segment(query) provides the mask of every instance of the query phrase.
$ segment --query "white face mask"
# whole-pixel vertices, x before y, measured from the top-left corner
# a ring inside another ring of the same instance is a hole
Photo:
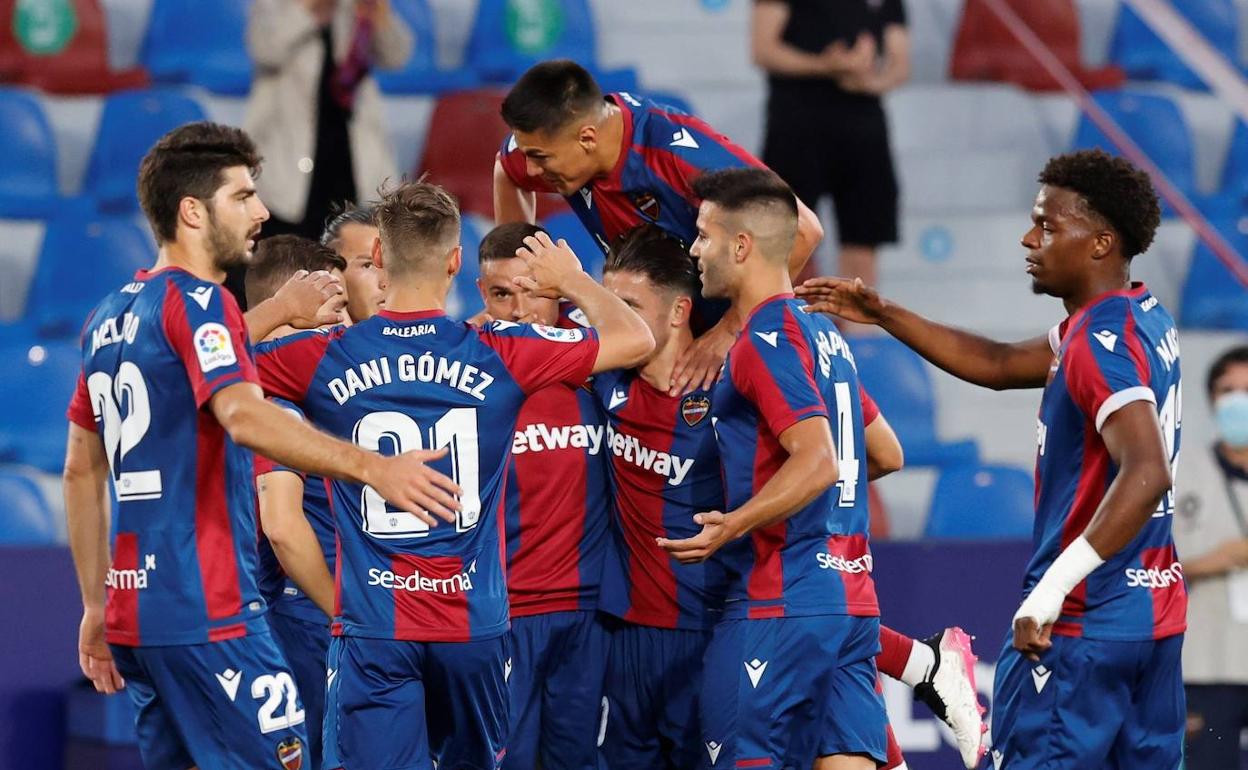
[[[1221,396],[1214,402],[1214,416],[1220,438],[1228,445],[1237,449],[1248,448],[1248,391],[1232,391]]]

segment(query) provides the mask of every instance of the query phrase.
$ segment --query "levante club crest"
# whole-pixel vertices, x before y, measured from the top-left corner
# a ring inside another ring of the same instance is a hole
[[[296,737],[291,737],[279,742],[276,751],[277,757],[284,770],[299,770],[303,767],[304,749],[301,740]]]
[[[688,426],[693,427],[700,423],[707,415],[710,409],[710,401],[707,397],[691,395],[685,398],[681,405],[681,413],[682,417]]]
[[[660,215],[660,211],[659,202],[653,194],[646,192],[634,197],[634,202],[641,214],[653,221],[658,222]]]

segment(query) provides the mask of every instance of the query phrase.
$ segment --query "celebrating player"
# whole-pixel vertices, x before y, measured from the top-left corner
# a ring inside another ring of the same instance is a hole
[[[84,605],[79,637],[80,666],[99,691],[114,692],[125,686],[136,708],[140,749],[146,766],[166,768],[258,767],[297,762],[303,751],[305,716],[291,671],[271,638],[256,581],[255,519],[251,448],[290,466],[375,484],[402,510],[443,510],[453,482],[423,465],[428,452],[385,458],[319,433],[262,398],[241,311],[220,283],[229,267],[245,263],[267,211],[256,195],[253,180],[259,161],[251,140],[241,130],[203,122],[185,125],[162,137],[141,161],[138,185],[140,202],[160,245],[157,264],[102,299],[84,326],[82,374],[68,411],[70,425],[64,479],[70,540]],[[110,530],[107,482],[111,476],[119,505]]]
[[[382,490],[370,485],[333,483],[330,496],[339,540],[336,609],[328,666],[330,672],[324,749],[326,767],[381,768],[494,768],[504,756],[508,716],[506,677],[508,608],[497,520],[503,501],[504,476],[517,415],[526,396],[554,383],[578,386],[594,371],[632,365],[654,345],[645,325],[621,302],[586,275],[571,251],[541,235],[526,240],[530,275],[518,280],[522,287],[545,296],[565,296],[582,309],[596,330],[571,330],[498,321],[481,330],[451,320],[441,311],[461,261],[460,214],[453,198],[436,185],[409,182],[386,195],[376,209],[380,238],[373,258],[385,270],[388,284],[383,310],[372,319],[327,333],[295,336],[266,354],[261,364],[267,390],[300,404],[312,422],[370,449],[389,452],[427,445],[450,454],[437,464],[449,467],[460,488],[459,505],[450,527],[394,508]]]
[[[559,770],[597,770],[600,712],[608,650],[608,635],[596,611],[608,534],[610,497],[603,418],[584,382],[576,385],[559,382],[532,392],[524,402],[515,425],[505,499],[507,582],[511,620],[511,733],[503,768]],[[479,286],[487,314],[498,321],[559,325],[560,301],[535,295],[516,284],[515,278],[530,275],[526,261],[515,255],[527,239],[545,231],[526,223],[509,223],[493,229],[481,242]]]
[[[710,172],[694,182],[694,192],[702,201],[692,253],[698,260],[704,295],[729,298],[747,321],[712,395],[712,416],[724,471],[727,513],[707,510],[696,517],[703,530],[693,538],[657,541],[683,563],[715,558],[712,566],[726,571],[729,583],[724,619],[716,625],[704,662],[707,669],[726,673],[704,679],[701,696],[703,742],[714,760],[737,766],[769,765],[824,769],[872,768],[886,760],[886,715],[876,684],[875,656],[879,650],[879,621],[868,547],[864,423],[857,376],[849,349],[829,319],[804,313],[792,294],[786,260],[797,232],[797,201],[791,190],[773,173],[758,168]]]
[[[346,266],[343,272],[343,282],[347,297],[346,311],[350,321],[357,323],[372,317],[382,307],[386,287],[384,271],[374,264],[373,247],[379,235],[372,206],[357,206],[347,202],[327,223],[320,239],[322,244],[332,249],[346,260]]]
[[[563,195],[589,233],[593,235],[605,253],[616,238],[640,223],[654,223],[688,245],[696,235],[697,200],[691,181],[704,170],[737,167],[763,167],[761,162],[702,120],[629,93],[603,94],[590,73],[571,60],[555,60],[536,64],[518,80],[503,102],[502,117],[513,132],[504,139],[494,170],[495,213],[497,222],[536,221],[535,192],[553,192]],[[694,328],[700,331],[714,324],[687,349],[673,369],[671,388],[674,395],[699,387],[709,390],[742,323],[738,316],[700,302]],[[787,259],[792,277],[800,272],[823,234],[817,216],[799,202],[799,230]]]
[[[967,381],[995,389],[1043,387],[1038,429],[1035,551],[1025,578],[1025,595],[996,671],[993,721],[994,759],[1004,768],[1172,768],[1180,763],[1185,721],[1179,653],[1185,628],[1186,588],[1171,537],[1172,471],[1179,450],[1181,417],[1179,347],[1173,319],[1143,284],[1130,282],[1130,261],[1150,246],[1160,221],[1159,204],[1146,175],[1126,161],[1098,151],[1081,151],[1052,158],[1041,172],[1031,227],[1021,239],[1033,291],[1062,299],[1069,316],[1044,336],[1013,344],[999,343],[932,322],[883,299],[859,281],[812,279],[800,291],[814,310],[832,312],[853,321],[878,324],[939,367]]]

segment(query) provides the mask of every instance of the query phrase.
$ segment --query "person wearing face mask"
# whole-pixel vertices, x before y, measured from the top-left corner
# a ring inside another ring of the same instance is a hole
[[[1186,754],[1186,770],[1222,770],[1241,766],[1240,732],[1248,726],[1248,590],[1248,344],[1227,349],[1209,368],[1206,391],[1213,409],[1218,437],[1212,447],[1194,449],[1185,455],[1179,483],[1174,537],[1182,558],[1183,573],[1189,585],[1189,622],[1182,660],[1188,703]]]

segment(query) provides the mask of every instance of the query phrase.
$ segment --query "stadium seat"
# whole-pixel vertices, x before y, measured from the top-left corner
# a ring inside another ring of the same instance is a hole
[[[6,405],[5,419],[0,422],[0,462],[26,464],[48,472],[59,473],[63,466],[67,428],[65,412],[80,373],[81,357],[77,341],[32,340],[13,333],[0,334],[0,355],[5,362],[5,374],[0,379],[0,402]]]
[[[28,323],[40,336],[48,338],[74,338],[80,331],[88,313],[104,295],[130,281],[136,271],[154,265],[156,253],[152,240],[145,230],[129,218],[87,219],[65,216],[49,223],[28,297],[25,316]]]
[[[99,0],[67,0],[61,3],[41,2],[20,3],[15,0],[0,0],[0,79],[26,84],[47,92],[61,94],[101,94],[123,89],[144,87],[148,81],[147,73],[140,69],[113,71],[109,63],[106,18]]]
[[[1096,92],[1092,97],[1128,135],[1165,175],[1173,185],[1195,203],[1200,201],[1196,193],[1193,142],[1189,128],[1178,105],[1166,96],[1124,89],[1125,90]],[[1082,115],[1078,124],[1072,145],[1076,149],[1099,148],[1116,155],[1122,153],[1087,115]],[[1173,216],[1173,211],[1163,202],[1163,216]]]
[[[46,218],[54,212],[59,196],[56,169],[56,146],[51,126],[37,98],[28,93],[14,89],[0,89],[0,125],[4,126],[5,151],[0,157],[0,218]]]
[[[245,48],[244,38],[249,0],[214,0],[208,13],[200,0],[154,0],[141,58],[155,81],[163,83],[191,83],[221,94],[245,95],[249,92],[253,70],[252,62]]]
[[[5,501],[4,516],[0,517],[0,545],[15,546],[49,545],[56,543],[56,528],[52,521],[53,513],[37,484],[28,476],[12,469],[0,468],[0,499]]]
[[[559,58],[572,59],[594,72],[604,91],[636,90],[636,73],[630,69],[603,71],[598,68],[596,35],[590,4],[585,0],[480,0],[475,21],[469,37],[465,61],[485,82],[512,83],[527,69],[540,61]]]
[[[1207,90],[1206,84],[1182,60],[1127,4],[1121,4],[1117,24],[1110,46],[1109,59],[1124,70],[1132,80],[1159,80],[1198,90]],[[1172,0],[1170,5],[1185,17],[1206,40],[1233,65],[1239,61],[1239,16],[1234,0]]]
[[[1019,41],[983,0],[967,0],[963,6],[949,67],[951,78],[957,80],[983,80],[1009,82],[1033,90],[1061,90],[1060,84]],[[1006,0],[1009,6],[1060,61],[1088,89],[1114,88],[1124,81],[1123,71],[1115,67],[1092,69],[1083,66],[1080,47],[1080,23],[1073,0],[1049,0],[1039,3],[1029,0]]]
[[[1034,523],[1034,480],[1032,474],[1018,468],[988,465],[974,465],[943,469],[935,488],[924,534],[928,538],[973,539],[1023,539],[1031,537]]]
[[[978,462],[978,448],[973,440],[942,442],[936,435],[933,389],[926,363],[905,345],[890,336],[858,336],[849,340],[863,385],[877,403],[904,446],[907,466],[939,466],[944,467]]]
[[[1181,326],[1190,328],[1235,330],[1248,331],[1248,288],[1237,281],[1230,271],[1203,242],[1197,242],[1183,287],[1179,310],[1179,321]],[[1215,221],[1215,225],[1243,259],[1248,257],[1248,218]]]
[[[1220,195],[1240,201],[1248,197],[1248,124],[1240,120],[1236,120],[1223,168],[1220,183]]]
[[[197,102],[174,90],[154,89],[145,91],[131,91],[115,94],[107,98],[101,116],[96,140],[83,183],[83,193],[94,199],[103,212],[130,213],[138,210],[135,182],[140,161],[152,145],[169,130],[186,123],[205,119],[205,112]]]
[[[375,69],[373,73],[381,90],[389,94],[434,94],[450,90],[460,90],[474,87],[479,82],[474,72],[467,68],[444,70],[439,68],[436,61],[437,39],[434,17],[427,0],[393,0],[392,6],[412,32],[414,43],[411,56],[406,64],[398,70],[385,70]]]

